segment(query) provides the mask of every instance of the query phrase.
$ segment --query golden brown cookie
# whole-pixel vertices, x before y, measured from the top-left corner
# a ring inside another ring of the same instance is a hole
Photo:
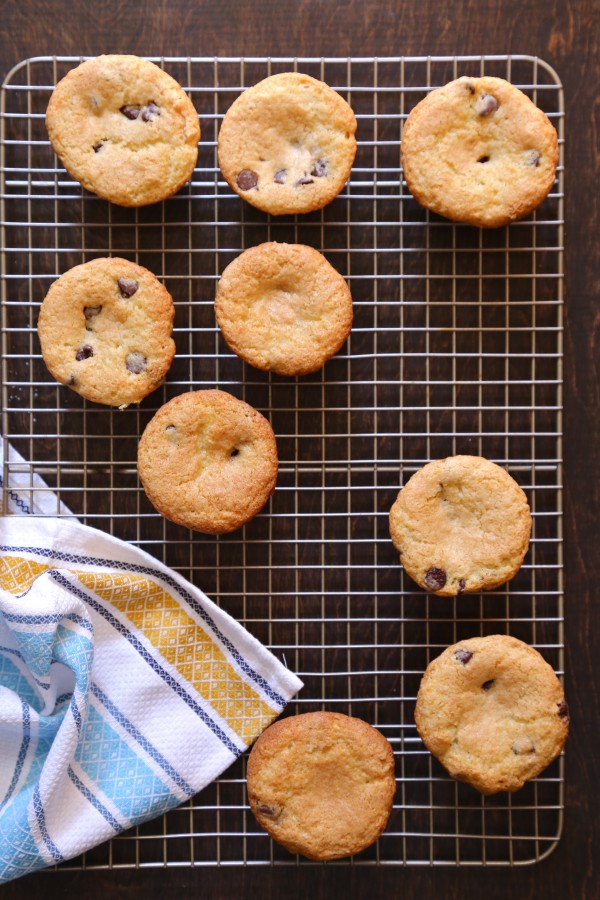
[[[47,108],[46,123],[52,146],[68,173],[88,190],[118,205],[136,207],[158,202],[176,193],[191,177],[197,158],[200,131],[197,113],[191,101],[178,83],[155,64],[131,55],[104,55],[84,62],[67,74],[55,88]]]
[[[352,298],[346,281],[317,250],[305,245],[270,242],[246,250],[223,271],[218,287],[215,304],[217,322],[228,345],[236,354],[256,368],[288,376],[305,374],[317,370],[340,349],[350,333],[352,322]]]
[[[540,774],[562,751],[569,729],[569,714],[562,687],[552,668],[535,649],[515,638],[503,634],[462,641],[448,648],[428,666],[420,685],[415,712],[417,729],[425,745],[455,779],[467,782],[484,794],[518,790],[524,783]]]
[[[390,512],[390,529],[392,540],[407,573],[424,589],[440,596],[450,596],[495,588],[514,577],[521,565],[528,548],[531,529],[531,515],[525,493],[507,471],[483,457],[460,455],[431,462],[415,473],[400,492]]]
[[[324,83],[305,74],[290,72],[270,76],[242,93],[234,102],[224,117],[218,137],[218,160],[223,175],[233,190],[255,207],[272,214],[303,213],[322,208],[337,196],[348,179],[356,152],[356,121],[353,111],[343,98]]]
[[[174,305],[169,292],[150,271],[127,260],[116,258],[98,258],[68,270],[51,287],[41,306],[38,322],[38,332],[44,361],[55,378],[89,400],[113,406],[123,407],[138,402],[163,383],[176,349],[171,336],[174,317]]]
[[[145,491],[150,501],[162,515],[176,523],[201,532],[215,534],[233,531],[248,522],[261,510],[275,489],[278,466],[276,441],[270,423],[251,406],[220,390],[202,390],[179,395],[161,407],[145,428],[138,449],[138,471]]]
[[[486,76],[481,78],[462,77],[432,92],[412,110],[404,126],[402,137],[402,164],[408,188],[418,202],[429,209],[452,220],[483,227],[496,227],[507,224],[528,214],[542,202],[554,184],[558,155],[557,132],[547,117],[522,91],[503,79]]]
[[[250,806],[260,825],[277,841],[293,853],[299,853],[311,859],[327,860],[356,854],[372,844],[383,832],[390,816],[395,791],[394,760],[391,746],[382,734],[362,720],[331,712],[313,712],[283,719],[273,724],[259,737],[250,754],[247,775]]]

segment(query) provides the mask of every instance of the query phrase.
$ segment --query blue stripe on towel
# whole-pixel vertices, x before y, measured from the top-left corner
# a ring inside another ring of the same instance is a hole
[[[56,862],[62,862],[64,858],[48,833],[45,818],[39,787],[39,783],[35,785],[33,796],[33,807],[40,833],[45,844],[50,853]]]
[[[101,814],[113,829],[117,833],[121,832],[127,826],[123,826],[116,820],[112,814],[93,792],[87,788],[85,784],[80,780],[73,770],[71,766],[68,766],[68,774],[70,779],[74,785],[91,805]]]
[[[28,825],[28,805],[30,797],[30,792],[21,790],[6,808],[0,811],[0,883],[4,883],[47,865],[46,861],[41,855]]]
[[[23,728],[23,736],[16,763],[12,779],[8,789],[0,805],[0,809],[5,806],[15,789],[21,775],[30,744],[30,728],[31,722],[29,705],[22,700]]]
[[[96,683],[92,683],[91,691],[113,717],[165,772],[189,797],[195,793],[192,788],[173,767],[169,762],[122,713]]]
[[[94,706],[90,706],[75,757],[76,761],[90,782],[98,786],[99,790],[118,808],[128,823],[136,824],[147,819],[150,814],[157,815],[166,809],[181,802],[165,784]]]

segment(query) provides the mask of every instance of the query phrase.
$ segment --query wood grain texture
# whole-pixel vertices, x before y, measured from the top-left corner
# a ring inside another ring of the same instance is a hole
[[[600,631],[598,520],[600,504],[599,348],[600,334],[600,210],[598,186],[600,171],[600,99],[596,94],[599,74],[600,32],[597,0],[504,0],[474,0],[442,5],[436,0],[247,0],[146,0],[134,4],[123,0],[21,0],[0,2],[0,61],[4,72],[23,58],[43,54],[96,54],[102,52],[178,55],[388,55],[522,53],[540,56],[556,68],[565,87],[567,118],[566,170],[565,437],[566,682],[572,715],[572,731],[567,754],[567,804],[564,835],[556,851],[540,865],[514,870],[395,869],[353,870],[348,867],[304,867],[299,870],[226,869],[38,874],[0,889],[2,898],[101,897],[125,898],[194,895],[209,897],[259,896],[264,900],[277,897],[388,897],[501,898],[599,898],[600,892],[600,689],[594,644]]]

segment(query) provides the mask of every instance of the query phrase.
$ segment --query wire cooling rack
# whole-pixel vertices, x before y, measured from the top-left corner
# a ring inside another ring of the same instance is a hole
[[[353,864],[427,864],[512,865],[536,862],[553,850],[562,829],[563,771],[561,759],[517,793],[486,798],[451,780],[422,746],[412,717],[419,681],[428,662],[450,643],[475,635],[506,631],[536,646],[561,675],[563,667],[561,428],[563,246],[563,94],[557,75],[542,61],[528,56],[366,59],[154,59],[185,86],[199,111],[203,133],[193,181],[166,203],[137,210],[117,208],[83,191],[55,160],[43,119],[52,88],[79,58],[45,57],[24,61],[9,73],[2,88],[2,419],[4,435],[28,462],[22,466],[4,461],[4,485],[12,468],[28,475],[33,496],[39,474],[82,521],[132,541],[194,581],[299,673],[306,685],[290,713],[328,708],[361,717],[378,727],[394,745],[398,789],[389,826],[377,844],[352,860]],[[504,76],[523,89],[550,117],[560,134],[561,162],[554,190],[533,216],[508,228],[485,231],[448,222],[423,210],[405,190],[399,156],[402,126],[409,111],[429,90],[463,74]],[[53,381],[42,361],[35,327],[40,303],[53,280],[73,265],[104,255],[122,255],[148,267],[162,278],[175,299],[177,355],[165,386],[136,407],[120,411],[94,405]],[[271,419],[281,457],[278,487],[267,509],[241,531],[217,538],[189,532],[162,519],[145,498],[136,474],[137,439],[157,406],[184,390],[218,386],[248,401]],[[481,454],[505,466],[526,490],[533,513],[533,540],[525,564],[508,588],[452,600],[425,595],[404,575],[388,535],[388,513],[400,487],[415,470],[431,459],[458,453]],[[270,74],[297,68],[329,83],[348,99],[358,117],[358,153],[349,185],[330,206],[307,216],[270,218],[241,201],[221,179],[215,144],[222,115],[242,89]],[[216,327],[212,303],[220,271],[244,248],[270,239],[310,244],[323,252],[351,285],[356,319],[349,343],[321,371],[297,380],[261,373],[231,355]],[[71,869],[259,864],[309,865],[271,842],[256,824],[246,803],[244,758],[191,802],[62,866]]]

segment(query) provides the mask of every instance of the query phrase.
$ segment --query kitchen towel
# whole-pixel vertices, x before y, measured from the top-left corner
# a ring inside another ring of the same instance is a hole
[[[281,712],[303,683],[251,635],[192,584],[139,549],[69,518],[47,518],[25,514],[17,502],[18,514],[0,517],[0,883],[70,858],[185,801],[221,774]]]

